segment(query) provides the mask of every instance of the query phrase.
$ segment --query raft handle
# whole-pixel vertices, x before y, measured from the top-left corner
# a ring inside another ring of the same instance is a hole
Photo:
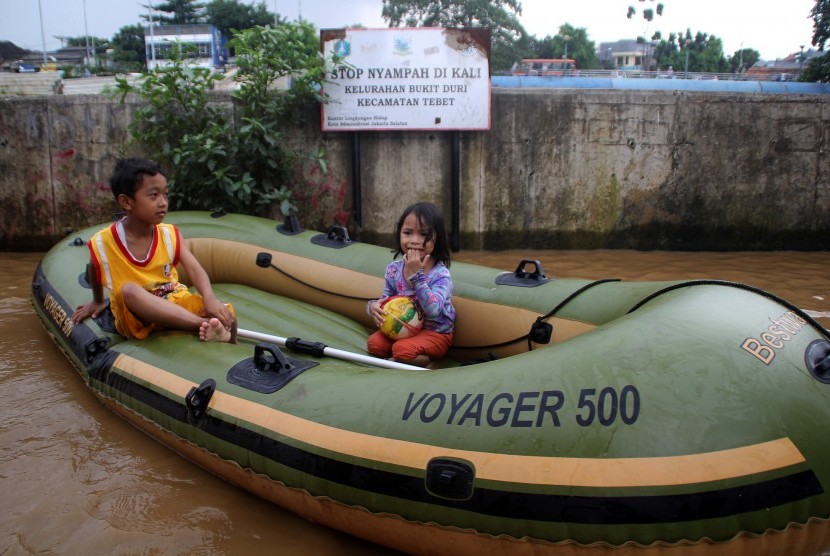
[[[276,392],[301,373],[319,364],[318,362],[288,358],[283,354],[278,345],[267,342],[260,342],[255,345],[254,356],[239,362],[229,370],[226,377],[228,382],[254,391],[267,394]]]
[[[317,245],[325,246],[338,249],[345,247],[352,244],[352,241],[345,226],[332,225],[325,234],[319,234],[311,238],[311,242]]]
[[[513,273],[503,273],[498,275],[495,280],[496,285],[506,285],[522,287],[535,287],[550,281],[544,273],[540,261],[536,260],[522,259],[516,269]],[[528,272],[524,269],[528,264],[533,266],[533,272]]]
[[[206,379],[197,387],[192,387],[185,397],[185,404],[187,409],[189,420],[193,423],[200,421],[206,412],[209,403],[216,388],[216,382],[212,379]]]
[[[293,366],[291,362],[287,359],[278,347],[274,345],[265,343],[259,343],[255,346],[254,357],[254,363],[257,369],[263,372],[273,371],[278,373],[283,371],[290,372]]]
[[[468,500],[472,497],[475,473],[472,463],[453,458],[433,458],[427,464],[425,485],[427,490],[431,495],[441,498],[459,501]]]
[[[288,236],[296,235],[303,231],[303,230],[296,215],[294,214],[289,214],[284,218],[284,223],[276,227],[277,231],[284,235],[290,235]]]

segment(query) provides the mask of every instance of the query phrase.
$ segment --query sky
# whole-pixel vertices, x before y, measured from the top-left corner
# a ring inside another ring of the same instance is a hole
[[[752,48],[760,52],[762,59],[775,60],[811,47],[813,27],[809,13],[817,0],[520,0],[523,8],[519,19],[527,31],[538,38],[555,35],[562,23],[586,29],[589,39],[597,43],[654,35],[659,30],[667,38],[670,32],[701,31],[722,39],[725,54],[730,55],[742,48]],[[8,40],[19,46],[34,50],[54,50],[62,46],[56,36],[92,36],[111,38],[121,27],[141,22],[139,14],[146,14],[149,0],[0,0],[0,40]],[[301,17],[319,28],[335,28],[361,24],[368,27],[387,27],[381,16],[382,0],[264,0],[268,9],[292,21]],[[664,13],[649,24],[642,17],[642,9],[656,8],[658,1],[664,4]],[[638,12],[631,20],[625,16],[630,5]]]

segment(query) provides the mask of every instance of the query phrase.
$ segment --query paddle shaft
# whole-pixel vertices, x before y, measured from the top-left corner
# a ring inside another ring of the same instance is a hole
[[[370,356],[338,349],[326,346],[323,350],[323,354],[326,356],[369,365],[385,368],[403,370],[428,370],[421,367],[378,358]],[[237,333],[238,337],[259,341],[270,342],[282,346],[286,346],[288,339],[286,338],[238,328]]]

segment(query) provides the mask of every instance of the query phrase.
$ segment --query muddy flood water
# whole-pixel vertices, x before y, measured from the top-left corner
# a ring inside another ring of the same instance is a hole
[[[33,311],[29,299],[30,280],[42,254],[0,253],[0,542],[0,555],[33,554],[199,554],[366,555],[393,554],[388,550],[306,521],[231,486],[164,448],[105,409],[86,388],[76,372],[47,335]],[[626,280],[720,279],[740,282],[771,292],[806,310],[825,327],[830,326],[830,252],[709,253],[612,251],[512,251],[495,253],[461,252],[454,259],[514,271],[521,259],[539,259],[548,277],[615,278]]]

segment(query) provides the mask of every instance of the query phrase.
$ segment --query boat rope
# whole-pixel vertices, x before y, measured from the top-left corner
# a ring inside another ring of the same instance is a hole
[[[257,265],[263,268],[270,267],[288,278],[302,285],[310,288],[316,291],[348,299],[363,301],[367,302],[377,298],[372,297],[354,296],[328,290],[314,285],[298,278],[274,265],[269,254],[265,253],[259,253],[257,256]]]
[[[546,320],[553,316],[566,305],[574,299],[586,291],[598,285],[599,285],[611,282],[618,282],[622,280],[618,278],[613,278],[609,279],[601,279],[588,284],[576,290],[572,293],[548,313],[536,320]]]
[[[652,300],[660,296],[675,290],[688,287],[704,285],[715,285],[736,288],[755,293],[780,304],[795,312],[798,316],[806,321],[816,329],[830,341],[830,332],[804,311],[793,304],[771,293],[756,287],[736,282],[717,280],[693,280],[672,285],[655,292],[641,300],[630,309],[626,314],[630,314]]]
[[[549,319],[555,315],[560,310],[574,299],[586,291],[598,285],[599,285],[611,282],[618,282],[622,279],[615,278],[613,279],[601,279],[588,284],[576,290],[572,293],[549,312],[543,316],[537,318],[534,325],[539,326],[535,323],[540,323]],[[531,334],[528,334],[528,351],[532,351],[532,347]]]
[[[494,344],[475,346],[453,346],[453,349],[464,350],[490,349],[509,346],[526,340],[528,343],[528,351],[532,351],[532,345],[534,336],[534,331],[539,324],[551,318],[565,306],[586,291],[594,287],[605,283],[622,281],[614,277],[613,279],[602,279],[587,284],[573,292],[550,311],[544,315],[537,317],[528,333],[517,338]]]

